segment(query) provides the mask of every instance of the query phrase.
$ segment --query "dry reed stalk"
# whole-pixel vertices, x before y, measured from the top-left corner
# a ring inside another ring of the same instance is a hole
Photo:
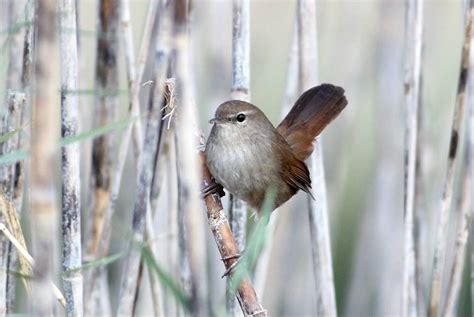
[[[25,6],[24,14],[26,24],[23,42],[23,52],[14,52],[22,59],[21,88],[24,94],[24,103],[19,110],[20,114],[20,119],[17,126],[23,128],[14,139],[14,144],[12,150],[20,150],[25,142],[25,135],[29,135],[29,127],[26,123],[29,121],[31,100],[30,91],[30,79],[32,71],[33,61],[33,48],[34,22],[35,0],[28,0]],[[15,210],[20,216],[23,202],[23,193],[25,173],[24,160],[14,163],[12,185],[13,186],[12,199],[15,203]],[[11,274],[7,276],[7,313],[12,313],[15,304],[16,284],[16,278]],[[8,271],[15,270],[17,263],[17,256],[15,250],[10,245],[7,269]]]
[[[123,170],[128,152],[128,149],[132,132],[132,125],[128,125],[123,133],[122,141],[118,151],[118,157],[112,171],[112,175],[110,187],[110,194],[106,199],[104,207],[103,219],[92,254],[96,258],[100,258],[106,255],[110,239],[111,231],[111,220],[115,210],[115,206],[119,193],[122,175]],[[172,19],[172,6],[166,1],[162,1],[159,11],[160,15],[158,19],[159,23],[157,40],[156,44],[157,50],[157,55],[155,60],[156,66],[156,76],[155,85],[160,85],[157,83],[163,83],[168,65],[170,46],[170,34]],[[99,273],[99,269],[91,269],[91,284],[95,285]]]
[[[232,39],[232,76],[231,99],[250,101],[250,0],[233,0],[233,16]],[[240,250],[244,250],[246,244],[247,210],[247,206],[245,202],[230,194],[229,213],[229,220],[232,232]],[[231,288],[231,284],[229,280],[227,282],[227,297],[226,304],[228,313],[235,315],[235,310],[236,302],[235,295],[230,292]]]
[[[178,169],[180,176],[180,195],[183,220],[186,236],[185,249],[189,258],[189,263],[191,287],[191,309],[193,314],[201,316],[207,316],[207,293],[206,252],[205,219],[200,211],[201,210],[199,185],[200,181],[200,167],[196,153],[198,145],[196,108],[193,104],[193,84],[190,64],[189,45],[189,30],[190,26],[189,19],[190,8],[188,0],[176,0],[175,5],[174,24],[174,41],[177,90],[179,109],[176,124],[177,147],[179,154],[177,158]]]
[[[465,99],[465,94],[469,69],[471,38],[473,30],[474,1],[470,0],[469,5],[466,10],[468,11],[466,18],[464,40],[462,52],[460,72],[459,76],[455,106],[453,116],[447,166],[443,187],[443,192],[437,229],[434,255],[433,262],[433,270],[429,306],[429,317],[437,317],[441,308],[441,296],[443,277],[443,273],[446,256],[449,211],[451,206],[453,191],[453,186],[456,163],[457,164],[458,142],[464,109]]]
[[[155,100],[161,99],[163,82],[156,82],[154,88],[155,102],[150,102],[147,117],[147,123],[142,155],[140,155],[137,184],[137,195],[133,211],[132,234],[132,239],[128,247],[127,256],[123,271],[117,315],[120,316],[132,316],[134,311],[134,304],[136,295],[141,257],[141,246],[144,240],[146,215],[150,210],[149,205],[149,201],[154,169],[154,164],[158,143],[158,136],[160,120],[159,112],[161,103]]]
[[[137,164],[142,151],[142,130],[140,116],[140,106],[139,95],[142,79],[152,40],[152,33],[156,20],[158,8],[161,4],[161,10],[167,5],[167,0],[152,0],[149,4],[148,12],[145,23],[138,60],[136,62],[135,57],[128,1],[121,1],[121,27],[122,27],[128,79],[129,99],[129,112],[133,116],[137,118],[133,127],[133,145]],[[159,294],[154,274],[150,272],[149,276],[152,289],[152,295],[156,313],[161,310],[159,303],[162,301]],[[153,174],[150,197],[157,197],[158,195],[153,192],[154,187],[155,174]],[[153,226],[146,226],[147,235],[153,235]],[[148,211],[150,221],[154,222],[151,207]],[[155,248],[153,246],[151,249],[154,255]],[[161,133],[159,133],[158,142],[161,138]],[[141,277],[136,285],[140,285]],[[153,95],[155,91],[151,90],[150,94]],[[154,102],[152,97],[149,102]],[[160,101],[155,101],[160,103],[162,98],[160,96]],[[161,130],[162,124],[159,125]],[[157,147],[159,152],[160,146]]]
[[[183,155],[180,153],[179,138],[176,130],[174,134],[175,140],[176,173],[177,181],[177,217],[176,222],[177,220],[178,233],[177,231],[178,239],[179,276],[180,284],[184,292],[189,295],[192,293],[192,286],[191,273],[187,243],[188,238],[187,235],[185,216],[186,213],[185,208],[186,206],[184,197],[186,189],[183,184],[184,182],[180,159]]]
[[[470,230],[469,234],[471,235],[470,239],[471,249],[470,261],[471,265],[471,275],[470,273],[471,281],[471,288],[470,286],[471,294],[471,310],[474,306],[474,264],[473,266],[474,260],[474,188],[473,184],[474,180],[474,164],[471,162],[474,162],[474,101],[471,99],[470,108],[470,118],[469,123],[470,133],[469,152],[470,168],[469,175],[470,173],[471,182],[470,203],[471,201],[470,211],[471,215]]]
[[[165,316],[163,303],[162,292],[160,287],[160,283],[153,271],[149,267],[148,269],[149,280],[150,286],[150,292],[151,292],[154,315],[158,317]],[[149,243],[152,254],[155,258],[158,253],[156,247],[156,236],[154,230],[154,225],[151,204],[148,204],[147,209],[145,227],[145,240]],[[141,266],[143,261],[141,260]],[[138,292],[138,287],[136,291]]]
[[[96,95],[94,105],[93,126],[98,127],[108,124],[116,120],[118,108],[118,62],[119,42],[118,38],[119,16],[118,0],[100,0],[98,6],[98,13],[95,76],[95,85]],[[105,220],[106,209],[111,195],[111,185],[113,181],[112,170],[115,157],[117,141],[113,134],[106,134],[93,140],[91,167],[91,184],[92,200],[89,207],[85,241],[85,259],[90,260],[95,259],[95,252]],[[109,296],[102,296],[105,291],[102,287],[105,283],[95,283],[95,270],[91,270],[85,274],[84,306],[86,315],[95,315],[105,313],[100,307],[105,307],[106,312],[110,310]],[[100,279],[106,279],[106,274],[100,274]],[[102,268],[96,268],[102,272],[106,271]]]
[[[129,113],[137,118],[133,126],[133,142],[135,154],[138,158],[141,152],[143,136],[140,115],[140,105],[139,98],[140,86],[150,46],[152,31],[159,5],[161,0],[150,0],[147,17],[145,23],[141,45],[139,53],[138,66],[135,56],[130,16],[129,1],[124,0],[120,0],[120,9],[121,27],[123,35],[123,39],[127,73],[129,94]]]
[[[459,220],[454,251],[454,262],[450,272],[447,288],[447,295],[444,310],[442,316],[455,316],[457,312],[458,302],[462,284],[462,275],[464,267],[466,250],[469,233],[469,227],[471,223],[471,209],[472,202],[470,197],[472,182],[470,172],[472,161],[470,161],[469,144],[466,150],[464,164],[464,170],[462,180],[462,187],[460,200],[456,209],[459,210]]]
[[[30,114],[31,96],[31,80],[33,69],[33,56],[34,34],[34,26],[35,0],[28,0],[25,9],[25,16],[28,24],[25,31],[24,42],[22,56],[22,64],[23,62],[21,81],[22,88],[25,94],[25,105],[21,114],[21,118],[20,125],[23,126],[28,122]],[[23,193],[25,173],[24,161],[22,160],[15,163],[15,174],[13,198],[15,202],[17,212],[21,213],[23,198]],[[18,150],[21,149],[25,140],[24,133],[20,133],[18,136]],[[27,126],[23,129],[29,130]]]
[[[9,241],[3,237],[0,237],[0,268],[0,287],[1,291],[0,296],[0,312],[8,314],[13,312],[15,293],[16,278],[9,272],[15,269],[17,260],[16,255]],[[9,90],[7,98],[7,106],[1,122],[1,134],[4,135],[11,133],[20,126],[21,116],[25,102],[25,97],[24,93]],[[14,193],[15,163],[11,164],[0,166],[0,181],[1,191],[10,202],[14,202]],[[6,140],[0,146],[0,154],[4,155],[10,153],[18,148],[16,135]],[[0,216],[1,221],[4,221],[2,216]]]
[[[29,267],[27,271],[31,271],[34,264],[34,258],[30,255],[25,247],[24,242],[20,242],[10,231],[5,225],[4,223],[0,223],[0,230],[14,246],[28,265]],[[59,303],[64,307],[66,307],[66,300],[65,298],[57,286],[51,280],[50,285],[53,293]]]
[[[474,162],[474,73],[469,71],[468,78],[468,82],[469,92],[468,96],[469,108],[469,145],[467,150],[469,154],[468,160],[470,161],[470,169],[466,172],[470,174],[471,184],[470,200],[471,202],[470,210],[471,214],[470,233],[471,255],[470,253],[471,272],[470,276],[471,280],[471,311],[474,311],[474,242],[474,188],[473,184],[474,180],[474,164],[471,162]],[[474,50],[470,50],[470,66],[474,65]],[[474,39],[474,34],[471,34],[471,46]],[[465,0],[465,6],[469,1],[470,0]]]
[[[23,11],[25,4],[23,0],[11,0],[6,3],[8,15],[8,24],[10,32],[8,35],[8,60],[6,80],[6,85],[7,91],[19,92],[22,87],[21,83],[23,62],[22,58],[22,54],[24,43],[25,28],[20,26],[24,17]],[[0,289],[5,288],[6,296],[0,295],[0,312],[4,312],[8,314],[13,313],[15,298],[16,278],[11,274],[6,274],[6,276],[0,277]],[[0,256],[1,266],[5,268],[1,274],[15,269],[17,262],[16,254],[9,241],[1,241],[2,245],[0,249],[3,250]],[[2,180],[8,187],[7,193],[9,201],[15,199],[14,195],[15,173],[15,163],[8,167],[7,179],[3,178]],[[16,114],[12,114],[8,113],[11,109],[7,109],[7,116],[16,115],[20,118],[22,115],[24,102],[23,101],[20,108],[16,109]],[[11,118],[9,118],[11,124],[13,128],[19,128],[21,119]],[[17,146],[13,144],[14,140],[19,140],[16,136],[13,139],[8,141],[11,145],[11,150],[17,150]],[[5,305],[2,303],[5,299]],[[9,104],[7,99],[7,105]]]
[[[178,261],[182,261],[178,257],[178,225],[177,221],[178,217],[178,211],[177,204],[178,198],[177,191],[178,191],[176,163],[176,153],[174,137],[174,127],[170,137],[169,159],[167,161],[167,194],[168,206],[167,204],[168,217],[167,221],[168,235],[166,251],[166,263],[171,272],[174,276],[178,276]],[[178,312],[178,307],[176,299],[171,296],[166,296],[165,307],[166,316],[176,315]]]
[[[8,15],[8,23],[11,33],[8,34],[8,45],[9,45],[6,84],[7,89],[18,90],[21,88],[21,81],[23,61],[21,52],[23,51],[25,28],[21,27],[20,25],[23,15],[23,10],[25,4],[23,0],[10,0],[6,3]]]
[[[56,203],[56,190],[54,184],[54,162],[59,136],[59,97],[57,93],[58,74],[57,37],[56,32],[57,10],[57,2],[53,0],[43,0],[37,2],[37,35],[34,96],[32,116],[31,151],[31,210],[32,244],[36,261],[32,291],[32,312],[36,315],[45,316],[51,314],[52,302],[52,297],[49,292],[45,292],[54,273],[54,260],[56,254],[52,237],[56,237],[56,230],[55,225],[58,215]]]
[[[418,309],[417,289],[416,250],[415,206],[416,188],[416,172],[418,133],[418,116],[421,88],[421,69],[423,34],[423,4],[422,0],[412,0],[407,2],[406,12],[405,63],[405,77],[404,88],[406,103],[405,126],[405,147],[404,210],[404,266],[402,300],[402,316],[416,316]]]
[[[226,269],[234,266],[237,262],[240,251],[236,241],[233,236],[229,223],[224,213],[219,194],[215,193],[204,196],[204,201],[206,205],[208,222],[224,264]],[[243,277],[237,289],[236,297],[245,316],[267,316],[267,312],[263,308],[258,300],[257,295],[248,277]],[[205,155],[202,151],[200,154],[200,161],[202,172],[202,182],[203,188],[215,184],[206,164]],[[233,271],[228,278],[232,278]]]
[[[315,199],[313,200],[308,196],[309,219],[312,251],[313,266],[317,301],[317,313],[324,316],[333,316],[337,315],[334,285],[329,231],[327,198],[322,151],[322,146],[318,136],[315,141],[314,151],[310,159],[309,167],[313,182],[313,191]],[[318,83],[317,72],[318,68],[317,53],[316,10],[316,5],[314,0],[298,0],[297,5],[297,16],[299,47],[299,73],[300,93]]]
[[[425,284],[423,276],[423,271],[425,267],[426,257],[424,256],[425,250],[423,244],[426,228],[424,196],[423,192],[424,188],[422,181],[424,176],[424,156],[428,146],[424,140],[423,126],[425,109],[423,102],[422,94],[419,94],[417,132],[417,149],[416,160],[415,187],[414,208],[415,212],[414,216],[415,226],[415,255],[416,277],[418,316],[426,315]],[[423,68],[421,65],[420,78],[420,90],[422,90],[423,84]]]
[[[120,146],[117,160],[112,172],[112,176],[111,193],[105,208],[104,221],[95,250],[95,254],[98,258],[105,252],[107,251],[110,232],[110,221],[115,210],[115,204],[118,197],[123,169],[128,152],[128,149],[130,138],[132,131],[132,125],[128,125],[125,129]],[[160,47],[160,55],[157,59],[156,73],[158,77],[155,82],[158,83],[163,83],[168,65],[170,38],[169,37],[171,12],[169,4],[163,4],[160,8],[160,29],[159,34],[157,37],[157,47]]]
[[[63,272],[63,284],[67,303],[66,310],[66,316],[83,316],[83,281],[81,268],[82,264],[81,241],[80,185],[80,158],[79,143],[75,142],[61,148],[62,156],[61,168],[62,174],[62,220],[63,254],[62,264]],[[61,138],[75,136],[78,132],[79,118],[77,94],[70,92],[78,90],[78,65],[76,5],[75,0],[60,0],[60,15],[59,20],[60,30],[59,34],[61,78]]]
[[[275,230],[279,223],[281,214],[288,206],[286,203],[273,213],[272,214],[269,224],[267,241],[259,258],[255,271],[255,288],[258,294],[263,297],[265,290],[265,286],[268,272],[270,269],[269,265],[271,264],[270,259],[272,250],[275,245]],[[291,45],[289,53],[285,94],[283,98],[281,116],[282,120],[290,110],[297,96],[296,96],[298,89],[298,67],[299,63],[298,60],[299,54],[298,49],[298,39],[296,15],[295,16]]]
[[[1,119],[1,129],[0,134],[3,135],[14,132],[15,130],[20,129],[21,114],[25,101],[25,94],[20,92],[9,90],[7,96],[6,107],[5,112]],[[3,193],[9,201],[13,201],[14,185],[14,171],[15,164],[0,165],[0,185]],[[18,149],[18,139],[12,136],[0,144],[0,153],[2,156]],[[16,132],[20,134],[20,131]]]

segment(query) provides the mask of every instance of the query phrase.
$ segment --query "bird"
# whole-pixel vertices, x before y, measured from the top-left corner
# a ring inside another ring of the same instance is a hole
[[[338,116],[348,103],[343,88],[330,84],[321,84],[307,90],[298,98],[285,118],[276,128],[259,108],[251,103],[240,100],[230,100],[218,105],[214,118],[209,121],[213,125],[205,146],[206,163],[216,182],[238,198],[246,202],[258,212],[262,207],[267,191],[271,186],[276,190],[272,210],[280,206],[301,190],[311,195],[311,182],[310,173],[305,161],[310,155],[314,148],[313,142],[328,124]]]

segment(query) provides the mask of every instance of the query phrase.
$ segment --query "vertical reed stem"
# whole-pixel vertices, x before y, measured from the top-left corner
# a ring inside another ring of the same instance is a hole
[[[233,0],[233,16],[232,39],[232,76],[231,99],[237,99],[246,101],[250,101],[250,0]],[[247,212],[247,204],[230,194],[230,203],[229,216],[230,226],[240,250],[244,250],[246,242]],[[236,304],[235,295],[230,293],[230,282],[228,279],[227,284],[227,311],[231,314],[236,314],[235,308]]]
[[[416,252],[415,204],[416,190],[416,170],[418,133],[418,116],[421,88],[421,73],[423,22],[423,4],[422,0],[411,0],[407,2],[406,13],[406,40],[405,73],[405,81],[404,85],[405,89],[406,109],[405,144],[404,215],[404,267],[402,299],[403,304],[402,311],[403,316],[416,316],[418,304],[417,293],[417,287]]]
[[[62,174],[62,225],[63,247],[63,259],[62,263],[64,292],[67,304],[66,311],[67,316],[83,316],[83,288],[81,267],[82,263],[81,252],[81,224],[80,201],[80,158],[79,143],[75,142],[61,148],[62,156],[61,168]],[[78,105],[78,96],[73,91],[77,91],[78,83],[78,68],[76,4],[75,0],[60,0],[60,15],[59,19],[60,29],[59,35],[60,45],[61,91],[61,137],[68,137],[75,136],[78,131],[79,120]]]
[[[95,76],[95,86],[96,94],[94,105],[93,126],[98,127],[111,123],[116,119],[118,108],[118,61],[119,45],[118,41],[119,13],[119,0],[100,0],[98,4],[98,13]],[[94,139],[92,147],[92,170],[91,183],[92,201],[90,207],[87,228],[85,258],[89,260],[94,260],[100,239],[101,232],[106,221],[105,216],[111,194],[113,178],[112,174],[117,142],[113,134],[107,134]],[[92,315],[105,314],[110,311],[110,304],[109,297],[102,294],[108,294],[107,283],[96,283],[95,271],[100,271],[100,279],[106,280],[105,268],[98,268],[95,270],[91,270],[85,274],[85,289],[84,306],[86,315]]]
[[[321,142],[319,138],[316,138],[314,151],[310,159],[309,169],[312,176],[314,186],[313,188],[315,200],[308,197],[309,220],[310,228],[313,265],[317,302],[317,314],[324,316],[334,316],[337,314],[333,276],[329,229],[326,187]],[[314,0],[298,0],[297,10],[299,48],[299,62],[300,86],[301,92],[318,83],[317,73],[318,69],[318,60],[316,22],[316,6]]]
[[[459,220],[454,249],[454,262],[450,272],[447,288],[447,295],[444,309],[443,316],[456,316],[462,283],[462,276],[464,268],[466,250],[469,233],[469,227],[471,223],[471,208],[472,202],[470,198],[472,182],[470,172],[472,161],[469,160],[469,143],[466,149],[463,169],[460,200],[456,208],[459,212]]]
[[[147,117],[147,124],[144,142],[143,152],[140,157],[137,184],[137,197],[135,203],[133,213],[132,232],[132,239],[128,247],[127,258],[123,270],[117,316],[132,316],[134,312],[134,304],[138,282],[139,271],[141,255],[141,248],[144,238],[146,217],[147,209],[149,212],[149,202],[151,186],[154,171],[153,167],[157,148],[160,116],[159,116],[161,102],[150,102]],[[155,85],[155,100],[161,100],[163,82],[157,82]]]
[[[453,195],[453,186],[456,163],[457,164],[458,142],[464,109],[466,87],[469,70],[469,64],[471,37],[473,33],[473,25],[474,1],[470,0],[466,17],[465,32],[461,61],[456,100],[454,109],[449,149],[447,167],[443,187],[443,193],[441,201],[441,209],[438,217],[438,221],[433,262],[433,270],[429,306],[429,317],[437,317],[441,309],[441,297],[444,266],[446,258],[446,254],[449,213]]]
[[[35,69],[35,84],[32,121],[31,169],[31,211],[32,239],[35,262],[32,295],[33,302],[32,308],[35,315],[45,316],[51,314],[53,299],[51,292],[45,290],[49,289],[54,270],[54,262],[55,256],[53,239],[56,235],[55,225],[57,220],[56,192],[54,184],[54,163],[59,137],[59,97],[57,93],[58,73],[57,37],[56,32],[57,10],[57,2],[53,0],[42,0],[37,2],[37,55]]]
[[[177,158],[179,172],[181,176],[181,186],[180,199],[182,199],[183,218],[186,235],[186,250],[189,257],[191,288],[192,310],[195,315],[208,315],[206,302],[208,289],[207,284],[206,267],[205,219],[201,209],[199,192],[200,170],[197,154],[198,140],[196,133],[197,129],[196,108],[192,103],[193,85],[190,63],[189,22],[189,2],[185,0],[176,0],[175,5],[174,46],[176,59],[176,77],[179,100],[179,113],[176,124],[177,145],[179,154]]]

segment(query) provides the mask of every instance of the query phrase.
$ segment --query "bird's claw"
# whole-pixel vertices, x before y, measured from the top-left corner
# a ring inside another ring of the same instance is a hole
[[[225,193],[223,189],[222,185],[218,184],[219,183],[212,182],[212,183],[208,185],[201,188],[201,193],[203,198],[209,195],[214,194],[218,194],[220,198],[221,197],[225,196]]]

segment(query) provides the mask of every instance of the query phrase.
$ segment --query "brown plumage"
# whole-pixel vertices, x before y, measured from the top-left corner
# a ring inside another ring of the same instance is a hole
[[[232,193],[255,208],[260,209],[267,190],[270,186],[275,186],[277,190],[274,206],[276,208],[288,200],[300,189],[310,194],[311,182],[309,171],[304,161],[312,152],[314,139],[344,108],[347,104],[343,89],[330,84],[325,84],[312,88],[303,93],[285,118],[276,129],[260,109],[249,103],[243,101],[233,100],[221,104],[216,111],[216,117],[209,122],[214,123],[206,145],[206,156],[209,169],[217,181]]]

